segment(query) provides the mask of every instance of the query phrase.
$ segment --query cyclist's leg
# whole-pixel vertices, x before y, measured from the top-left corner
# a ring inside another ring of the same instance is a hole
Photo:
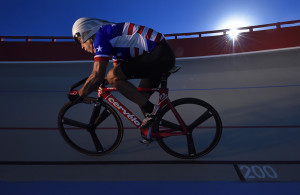
[[[114,87],[123,95],[128,99],[139,105],[139,106],[142,110],[144,114],[147,113],[152,113],[154,106],[151,102],[148,101],[148,98],[152,95],[150,94],[146,94],[139,91],[138,90],[133,84],[129,82],[127,77],[123,72],[119,65],[117,65],[108,72],[107,77],[108,82]],[[159,80],[155,79],[155,83],[148,81],[145,80],[140,84],[144,87],[154,87],[154,83],[157,87],[157,82],[159,86]]]
[[[142,93],[138,91],[136,87],[128,81],[128,77],[124,74],[120,65],[120,64],[115,66],[108,72],[107,77],[108,82],[114,87],[123,95],[127,98],[140,106],[143,106],[148,100]]]

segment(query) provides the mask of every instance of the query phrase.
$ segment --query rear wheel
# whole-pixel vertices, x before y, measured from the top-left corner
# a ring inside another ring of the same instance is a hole
[[[61,109],[58,115],[58,124],[59,130],[62,136],[67,143],[72,147],[78,151],[85,154],[90,155],[103,155],[113,151],[118,147],[121,142],[123,135],[123,127],[122,122],[119,116],[112,107],[104,102],[96,102],[96,98],[91,98],[91,104],[83,103],[77,103],[67,102]]]
[[[184,159],[193,159],[207,154],[215,148],[219,141],[221,137],[222,131],[222,123],[219,115],[215,109],[207,103],[201,100],[193,98],[183,98],[171,102],[171,103],[183,120],[189,133],[185,135],[162,137],[157,138],[157,142],[161,147],[164,150],[168,153],[176,157]],[[156,133],[160,133],[169,132],[171,128],[171,130],[175,130],[182,133],[183,129],[172,111],[169,106],[165,106],[162,110],[160,114],[153,125],[153,131]]]

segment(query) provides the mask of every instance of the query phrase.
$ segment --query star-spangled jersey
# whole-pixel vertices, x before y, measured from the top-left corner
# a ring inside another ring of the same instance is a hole
[[[102,26],[96,34],[94,42],[95,53],[94,60],[97,61],[108,61],[112,54],[113,61],[124,60],[138,56],[147,53],[151,52],[155,47],[157,45],[164,40],[164,36],[161,33],[157,32],[150,28],[144,26],[138,25],[131,23],[116,23]]]

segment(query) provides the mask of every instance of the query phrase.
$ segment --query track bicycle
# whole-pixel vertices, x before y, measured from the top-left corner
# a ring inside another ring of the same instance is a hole
[[[162,149],[171,155],[183,159],[194,159],[206,155],[215,148],[221,138],[222,130],[222,124],[221,119],[217,111],[209,104],[202,100],[194,98],[181,98],[171,102],[168,96],[169,90],[167,87],[167,80],[170,74],[177,72],[181,68],[177,66],[162,76],[161,88],[138,88],[139,91],[146,92],[158,92],[158,105],[162,108],[150,127],[145,129],[139,129],[141,124],[141,120],[110,93],[117,90],[111,87],[106,87],[104,82],[100,86],[98,90],[98,98],[92,97],[86,97],[82,102],[67,102],[61,109],[58,115],[58,127],[61,134],[64,139],[71,147],[80,152],[89,155],[99,156],[107,154],[115,150],[120,144],[122,140],[124,132],[123,123],[118,112],[127,118],[135,127],[141,131],[141,135],[150,143],[154,139]],[[71,86],[70,91],[71,91],[83,84],[87,78],[85,78]]]

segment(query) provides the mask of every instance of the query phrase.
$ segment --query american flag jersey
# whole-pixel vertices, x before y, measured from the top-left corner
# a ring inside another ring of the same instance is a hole
[[[102,26],[96,34],[94,42],[94,54],[95,52],[94,61],[108,61],[111,55],[114,62],[120,60],[124,60],[145,54],[151,52],[158,44],[164,40],[163,34],[157,32],[150,28],[144,26],[138,25],[131,23],[116,23]]]

